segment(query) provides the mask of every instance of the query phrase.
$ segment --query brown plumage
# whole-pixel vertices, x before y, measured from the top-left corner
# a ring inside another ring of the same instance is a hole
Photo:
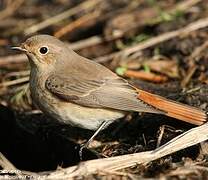
[[[148,112],[158,114],[163,114],[192,124],[199,125],[205,122],[207,118],[207,116],[205,112],[196,108],[179,103],[138,89],[129,84],[125,79],[123,79],[105,67],[92,61],[80,56],[70,49],[62,42],[52,36],[44,35],[38,35],[28,39],[19,49],[25,51],[29,59],[31,65],[30,86],[31,92],[33,99],[42,111],[63,122],[89,129],[95,130],[104,122],[109,122],[106,124],[109,124],[115,120],[124,116],[127,111]]]

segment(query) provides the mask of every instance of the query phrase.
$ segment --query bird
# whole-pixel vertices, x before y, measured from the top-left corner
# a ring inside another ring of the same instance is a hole
[[[63,123],[78,127],[95,131],[95,132],[85,145],[86,148],[100,131],[108,127],[110,124],[118,119],[122,118],[129,112],[143,112],[157,114],[161,114],[196,125],[201,125],[207,121],[207,112],[191,106],[174,101],[138,88],[132,85],[125,79],[119,76],[104,66],[94,61],[81,56],[69,48],[67,44],[52,36],[41,34],[30,37],[18,47],[13,47],[13,49],[22,51],[27,55],[31,69],[29,81],[32,100],[39,108],[45,114]]]

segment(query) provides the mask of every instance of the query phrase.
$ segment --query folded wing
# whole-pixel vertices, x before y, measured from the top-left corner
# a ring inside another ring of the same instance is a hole
[[[97,79],[89,79],[81,78],[75,75],[68,77],[61,75],[52,75],[47,79],[46,84],[46,88],[58,97],[67,101],[76,103],[80,105],[97,108],[101,108],[99,107],[114,109],[128,111],[148,112],[155,113],[163,113],[163,111],[157,109],[145,103],[137,98],[138,92],[125,80],[121,78],[117,77],[106,77],[103,79],[95,80]]]

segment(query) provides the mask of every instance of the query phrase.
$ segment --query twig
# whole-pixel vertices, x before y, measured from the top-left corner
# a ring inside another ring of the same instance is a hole
[[[157,146],[156,146],[158,149],[161,143],[162,138],[164,134],[165,129],[165,125],[162,125],[159,130],[160,131],[157,142]]]
[[[134,53],[140,51],[158,44],[171,39],[174,38],[175,38],[181,35],[187,35],[193,32],[194,31],[204,28],[208,26],[208,17],[206,17],[194,22],[193,22],[186,26],[178,30],[173,31],[165,33],[162,34],[156,37],[151,38],[132,47],[127,48],[121,51],[117,52],[104,56],[95,59],[96,61],[97,62],[105,62],[110,60],[116,56],[120,56],[123,54],[125,54],[125,56],[129,56],[129,55]]]
[[[42,111],[38,110],[33,110],[25,112],[26,115],[41,114],[42,114]]]
[[[96,5],[102,1],[100,0],[87,0],[85,1],[84,1],[78,5],[63,12],[57,15],[47,19],[41,22],[31,26],[32,27],[27,28],[24,32],[25,35],[29,35],[47,27],[57,23],[66,19],[83,10],[88,10]]]
[[[201,45],[195,49],[188,59],[192,59],[190,60],[194,59],[193,60],[199,56],[200,56],[200,55],[208,46],[208,40],[206,41]]]
[[[70,32],[76,28],[80,27],[82,25],[87,23],[92,20],[96,18],[100,15],[100,12],[96,11],[93,13],[87,14],[74,21],[67,25],[62,28],[56,32],[54,34],[55,37],[59,38]]]
[[[181,87],[183,87],[183,88],[187,86],[187,85],[190,81],[192,77],[196,71],[197,69],[197,67],[194,63],[193,65],[189,67],[188,72],[187,72],[185,77],[184,78],[181,82]]]
[[[12,55],[0,57],[0,67],[3,67],[9,65],[7,64],[12,64],[23,63],[27,61],[27,57],[23,54],[19,54],[15,55]]]
[[[191,165],[186,165],[182,167],[178,167],[178,168],[172,171],[167,174],[167,177],[178,176],[182,175],[183,177],[188,175],[191,174],[197,174],[198,176],[199,172],[200,171],[204,171],[208,172],[208,168],[207,167],[193,164],[189,164]]]
[[[102,159],[86,161],[87,162],[82,162],[80,165],[74,166],[64,169],[50,173],[46,178],[51,179],[60,178],[73,178],[87,175],[96,173],[100,170],[110,171],[114,171],[129,167],[134,166],[138,164],[148,163],[149,162],[165,156],[180,150],[197,144],[208,139],[208,133],[207,135],[208,127],[208,123],[204,124],[204,125],[191,129],[188,131],[178,136],[162,146],[153,151],[149,151],[145,152],[126,155],[124,155]]]
[[[13,80],[0,83],[0,87],[6,87],[19,84],[21,83],[25,83],[29,81],[29,77],[24,77],[22,78],[21,78]]]
[[[197,69],[196,61],[198,61],[197,57],[200,57],[200,55],[208,46],[208,41],[205,41],[203,44],[196,48],[193,52],[187,59],[189,63],[188,62],[189,67],[185,77],[184,78],[181,82],[181,86],[184,87],[186,87],[189,82]]]
[[[23,71],[11,72],[6,74],[5,77],[6,78],[10,77],[23,76],[27,76],[31,73],[30,72],[29,70],[25,70]]]
[[[16,170],[17,168],[3,155],[0,151],[0,165],[3,169],[10,170]]]
[[[126,70],[124,74],[124,76],[131,78],[141,79],[143,80],[159,83],[166,82],[168,80],[167,76],[162,75],[158,75],[154,73],[150,72],[146,72],[142,70],[138,71],[128,70]]]
[[[103,38],[100,36],[97,35],[93,36],[89,37],[89,38],[74,42],[75,43],[70,43],[69,45],[69,49],[70,48],[74,50],[77,50],[92,46],[103,43],[104,42],[105,42],[104,38]]]
[[[172,12],[177,11],[184,11],[191,8],[193,6],[202,1],[203,0],[184,0],[186,1],[181,1],[183,2],[179,3],[171,10]]]
[[[9,16],[10,16],[23,4],[24,0],[15,0],[11,3],[7,5],[9,6],[5,7],[7,8],[3,10],[0,12],[0,20],[1,20]]]

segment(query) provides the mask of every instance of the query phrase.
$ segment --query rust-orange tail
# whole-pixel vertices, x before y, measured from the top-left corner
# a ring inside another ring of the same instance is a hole
[[[206,112],[196,108],[171,100],[165,98],[154,94],[152,94],[142,90],[138,90],[139,93],[138,98],[142,100],[146,103],[156,108],[165,112],[166,112],[166,115],[192,124],[199,125],[200,125],[206,122],[207,120],[207,114]]]

